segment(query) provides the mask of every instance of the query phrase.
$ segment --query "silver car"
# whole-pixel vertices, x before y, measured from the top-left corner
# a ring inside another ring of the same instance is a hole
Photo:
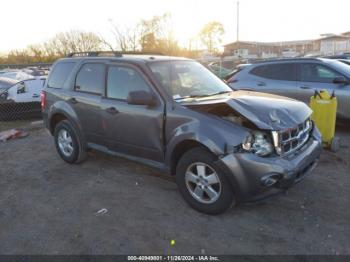
[[[330,94],[334,92],[338,100],[338,117],[348,119],[350,119],[350,66],[335,60],[320,58],[297,58],[295,59],[287,59],[273,60],[255,63],[243,67],[234,74],[227,81],[232,88],[237,89],[250,90],[281,95],[296,99],[309,104],[310,97],[315,94],[316,90],[326,89]]]

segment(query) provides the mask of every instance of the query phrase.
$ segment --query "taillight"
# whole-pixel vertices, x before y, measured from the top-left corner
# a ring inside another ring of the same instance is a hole
[[[46,92],[43,90],[42,90],[40,95],[41,101],[41,106],[42,110],[44,110],[46,106]]]

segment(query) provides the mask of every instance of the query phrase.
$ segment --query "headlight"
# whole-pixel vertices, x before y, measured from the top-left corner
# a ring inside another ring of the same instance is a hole
[[[248,136],[242,144],[242,148],[246,151],[248,151],[256,154],[260,156],[266,156],[272,153],[273,151],[273,147],[267,134],[260,132],[254,132],[252,135]]]

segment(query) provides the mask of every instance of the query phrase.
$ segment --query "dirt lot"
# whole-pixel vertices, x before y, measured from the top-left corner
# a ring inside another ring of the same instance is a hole
[[[350,148],[350,130],[342,130],[339,134],[342,138],[344,146],[337,154],[324,151],[320,166],[302,183],[291,189],[288,193],[264,202],[240,206],[220,216],[209,216],[198,213],[187,206],[178,192],[174,182],[159,171],[124,159],[107,156],[101,153],[92,152],[87,161],[80,165],[68,165],[59,158],[55,151],[52,139],[45,130],[31,131],[30,137],[0,144],[0,254],[129,254],[133,253],[154,254],[183,254],[189,253],[204,254],[350,254]],[[103,207],[109,211],[104,214],[97,214]],[[176,242],[175,247],[169,244],[173,238]]]

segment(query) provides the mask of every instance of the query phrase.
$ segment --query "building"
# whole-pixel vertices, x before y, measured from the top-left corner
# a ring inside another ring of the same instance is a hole
[[[224,45],[224,55],[240,58],[262,58],[285,57],[294,57],[308,55],[323,55],[338,54],[350,51],[350,31],[339,35],[330,34],[324,35],[318,39],[310,40],[275,42],[262,42],[240,41],[231,43]]]
[[[349,52],[350,50],[350,32],[349,32],[339,35],[333,35],[327,36],[318,40],[315,40],[320,42],[320,52],[325,55],[332,55],[341,54],[345,52]]]

